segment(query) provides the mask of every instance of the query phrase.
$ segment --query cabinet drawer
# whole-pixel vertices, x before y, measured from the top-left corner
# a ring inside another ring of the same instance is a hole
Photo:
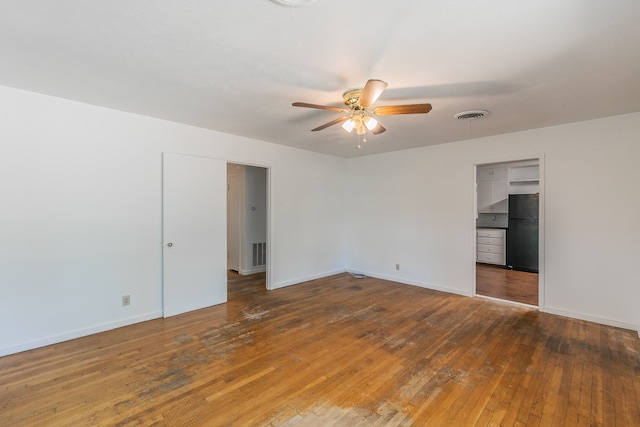
[[[491,253],[504,254],[504,251],[503,246],[489,245],[477,244],[477,249],[478,253],[483,252],[487,253]]]
[[[505,243],[503,238],[489,237],[480,237],[480,235],[477,239],[477,243],[479,244],[488,245],[494,245],[501,246]]]
[[[503,255],[501,254],[487,253],[478,252],[477,257],[477,262],[496,264],[500,265],[504,265]]]
[[[505,237],[505,231],[506,230],[502,229],[477,228],[477,236],[480,237],[500,238],[504,239]]]

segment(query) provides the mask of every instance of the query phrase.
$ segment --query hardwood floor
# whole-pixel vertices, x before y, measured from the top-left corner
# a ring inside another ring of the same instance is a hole
[[[539,305],[538,273],[533,273],[506,269],[502,267],[488,264],[476,263],[476,294],[504,300],[511,301],[537,306]]]
[[[264,275],[229,278],[229,303],[166,319],[159,319],[38,349],[0,358],[0,425],[119,426],[332,426],[489,426],[636,426],[640,425],[640,341],[637,332],[541,313],[534,309],[478,298],[469,298],[371,278],[357,279],[344,274],[273,291],[264,290]]]

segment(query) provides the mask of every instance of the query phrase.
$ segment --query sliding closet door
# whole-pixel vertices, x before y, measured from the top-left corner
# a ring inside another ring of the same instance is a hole
[[[164,317],[170,316],[226,302],[227,298],[226,255],[226,162],[218,159],[167,153],[163,157],[163,305]]]

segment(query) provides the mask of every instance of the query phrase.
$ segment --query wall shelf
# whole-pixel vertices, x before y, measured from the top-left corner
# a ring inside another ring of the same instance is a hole
[[[539,179],[539,165],[529,165],[525,166],[513,166],[509,168],[509,183],[537,183]]]
[[[518,179],[510,180],[509,182],[512,184],[521,184],[534,183],[538,183],[539,181],[539,179],[535,178],[531,179]]]

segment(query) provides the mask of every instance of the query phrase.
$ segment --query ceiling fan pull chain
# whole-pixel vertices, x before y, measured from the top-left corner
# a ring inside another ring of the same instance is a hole
[[[362,133],[364,134],[357,134],[358,139],[358,143],[357,148],[360,149],[362,148],[362,144],[363,144],[367,142],[366,137],[366,133]]]

